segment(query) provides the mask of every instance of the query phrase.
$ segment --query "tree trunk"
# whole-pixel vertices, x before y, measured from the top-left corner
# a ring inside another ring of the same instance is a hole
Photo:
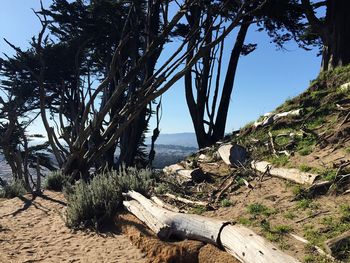
[[[63,174],[69,176],[72,180],[76,181],[80,179],[82,179],[85,181],[87,181],[89,177],[89,167],[90,167],[87,162],[84,158],[84,152],[75,151],[77,152],[72,152],[68,157],[63,167]]]
[[[214,141],[218,141],[224,137],[227,118],[228,111],[232,92],[238,63],[242,50],[248,29],[250,25],[252,18],[247,15],[243,20],[239,31],[236,40],[236,42],[232,51],[227,71],[223,88],[220,102],[214,128],[213,134],[212,136]]]
[[[326,27],[327,33],[323,40],[324,44],[322,63],[322,70],[324,71],[331,70],[339,66],[344,66],[350,64],[350,50],[349,46],[350,40],[350,18],[349,14],[350,6],[350,0],[327,0]]]
[[[211,66],[208,60],[211,55],[211,52],[207,52],[206,56],[203,57],[203,68],[207,70],[200,77],[200,86],[196,89],[197,97],[197,101],[194,100],[192,78],[192,73],[190,70],[185,76],[185,83],[186,99],[194,127],[199,148],[203,148],[213,144],[224,137],[227,117],[237,66],[241,53],[246,35],[252,18],[248,16],[243,19],[242,24],[238,33],[235,44],[232,50],[221,95],[221,99],[219,105],[215,122],[209,124],[208,133],[205,129],[204,118],[205,107],[208,107],[208,99],[207,94],[209,75],[209,70]],[[191,21],[189,21],[192,28],[196,28],[198,25],[200,17],[195,17],[196,13],[193,13],[193,17]],[[192,39],[188,46],[188,50],[190,51],[188,61],[190,61],[193,55],[192,47],[195,43],[195,39]]]
[[[146,117],[146,113],[147,109],[145,107],[140,114],[135,119],[130,126],[126,129],[121,138],[120,145],[120,154],[118,162],[118,166],[122,164],[128,166],[136,165],[135,160],[136,157],[143,157],[141,156],[137,156],[139,150],[143,143],[143,136],[142,136],[146,129],[148,124]],[[140,165],[143,166],[145,165]]]
[[[310,0],[302,0],[302,4],[304,8],[305,14],[312,28],[320,37],[323,43],[323,49],[321,70],[324,71],[331,70],[339,66],[344,66],[350,64],[350,49],[347,47],[350,40],[350,31],[348,28],[350,24],[350,17],[348,14],[348,10],[350,10],[350,1],[346,0],[327,0],[325,4],[326,8],[326,14],[325,21],[320,20],[316,15]]]

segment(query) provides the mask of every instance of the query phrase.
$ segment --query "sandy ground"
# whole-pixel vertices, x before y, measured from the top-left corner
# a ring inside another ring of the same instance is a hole
[[[146,261],[145,254],[131,244],[129,238],[112,229],[105,233],[99,234],[92,232],[74,231],[70,230],[65,226],[61,216],[65,206],[64,199],[60,193],[45,191],[43,198],[38,196],[34,199],[30,196],[8,200],[0,200],[0,263],[21,262],[87,262],[133,262],[137,263]]]

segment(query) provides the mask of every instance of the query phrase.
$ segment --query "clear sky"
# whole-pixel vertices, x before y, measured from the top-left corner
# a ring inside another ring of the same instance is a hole
[[[264,113],[272,110],[288,98],[295,96],[306,89],[310,81],[316,77],[320,68],[320,57],[316,56],[317,50],[305,51],[299,48],[293,43],[288,44],[285,51],[277,51],[265,32],[256,32],[253,27],[249,29],[246,42],[257,43],[259,48],[248,56],[241,57],[238,66],[234,89],[232,96],[226,131],[230,132],[257,118]],[[40,0],[0,0],[0,53],[13,54],[13,52],[2,39],[5,38],[14,44],[24,48],[33,35],[37,34],[40,28],[40,24],[30,8],[38,9],[40,5]],[[179,80],[163,97],[163,116],[161,124],[161,133],[193,132],[193,128],[186,104],[184,93],[183,80]],[[226,61],[234,44],[234,36],[230,36],[225,43]],[[43,0],[44,6],[48,6],[52,0]],[[41,129],[38,125],[35,129]]]

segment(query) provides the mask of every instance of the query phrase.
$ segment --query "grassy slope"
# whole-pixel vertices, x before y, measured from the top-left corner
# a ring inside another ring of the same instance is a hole
[[[269,178],[260,183],[257,176],[250,173],[228,167],[217,159],[216,152],[218,144],[205,151],[205,154],[211,158],[211,162],[216,162],[216,166],[198,162],[199,166],[206,172],[213,174],[217,183],[209,187],[208,194],[203,190],[188,189],[188,194],[199,199],[210,199],[213,189],[217,188],[223,177],[233,175],[239,182],[238,178],[245,177],[255,187],[251,192],[244,185],[234,184],[222,198],[218,209],[207,211],[203,207],[199,212],[211,216],[234,221],[247,225],[276,244],[304,262],[331,262],[326,258],[318,255],[311,246],[298,243],[286,234],[290,232],[304,237],[313,245],[323,246],[324,241],[350,229],[350,196],[335,192],[315,196],[309,195],[304,187],[275,178]],[[255,128],[253,123],[240,130],[239,134],[228,136],[225,141],[236,142],[246,147],[250,152],[253,160],[268,160],[277,166],[296,167],[303,171],[315,172],[321,175],[321,180],[333,180],[340,165],[350,159],[350,119],[348,115],[350,107],[350,90],[341,90],[340,85],[350,82],[350,66],[337,69],[331,72],[323,73],[315,80],[311,82],[310,87],[303,93],[292,99],[288,100],[273,112],[279,113],[302,108],[302,116],[281,118],[270,126]],[[280,154],[276,157],[271,150],[269,132],[272,134],[276,151],[287,150],[291,155]],[[346,247],[341,256],[345,262],[350,262],[350,250]],[[199,154],[191,156],[188,160],[197,161]],[[341,172],[349,173],[349,166]],[[338,105],[348,110],[340,110]]]
[[[340,89],[342,84],[350,82],[350,66],[339,68],[331,72],[323,73],[315,80],[311,82],[310,86],[305,92],[294,98],[287,101],[276,109],[273,113],[280,113],[302,108],[302,115],[299,117],[280,119],[271,125],[261,128],[255,129],[253,124],[249,124],[241,130],[239,137],[232,137],[231,140],[236,141],[244,145],[251,150],[252,154],[255,159],[267,159],[276,165],[300,168],[302,170],[313,170],[324,175],[326,179],[334,174],[333,165],[336,158],[340,159],[346,157],[350,157],[350,128],[348,115],[350,104],[350,89]],[[294,155],[291,157],[281,154],[277,157],[271,153],[271,146],[265,146],[270,141],[269,132],[273,135],[274,141],[274,145],[277,151],[286,150]],[[318,157],[323,157],[322,153],[326,154],[329,149],[333,158],[324,158],[324,163],[314,162],[311,160]],[[341,110],[336,105],[341,105],[346,110]],[[290,133],[294,136],[282,136]],[[346,122],[343,121],[347,118]]]

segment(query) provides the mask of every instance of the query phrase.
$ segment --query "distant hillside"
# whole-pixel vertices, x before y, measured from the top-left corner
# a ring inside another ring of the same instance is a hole
[[[177,145],[187,147],[193,147],[198,148],[198,145],[196,139],[195,133],[175,133],[173,134],[160,134],[159,138],[157,139],[156,144],[167,145]],[[146,144],[150,144],[151,142],[151,138],[147,136],[146,140]]]
[[[153,163],[153,167],[157,169],[161,169],[169,165],[174,164],[184,159],[193,153],[197,151],[197,147],[187,147],[179,145],[168,145],[156,144],[155,147],[156,155]],[[149,147],[147,147],[148,152],[149,151]]]

